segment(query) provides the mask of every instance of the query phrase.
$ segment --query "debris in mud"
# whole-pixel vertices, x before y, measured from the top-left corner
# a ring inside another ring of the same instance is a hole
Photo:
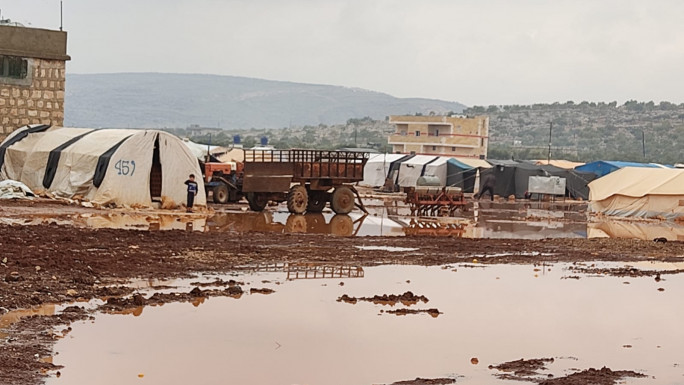
[[[541,374],[537,372],[541,370],[546,370],[546,364],[555,362],[553,358],[542,358],[540,359],[531,359],[527,360],[523,359],[504,363],[497,365],[490,365],[488,369],[496,369],[503,373],[495,374],[499,379],[506,380],[528,381],[532,381],[536,382]]]
[[[210,287],[233,286],[244,285],[244,282],[239,282],[232,279],[225,281],[219,278],[215,280],[210,282],[192,282],[191,285],[201,287]]]
[[[618,381],[626,377],[640,378],[647,377],[644,374],[632,371],[613,371],[606,367],[604,367],[598,370],[591,368],[586,370],[571,374],[567,376],[553,379],[550,379],[540,382],[540,385],[580,385],[584,384],[607,385],[613,385],[618,383]]]
[[[413,380],[408,380],[395,382],[390,385],[441,385],[452,384],[456,383],[456,380],[451,378],[441,378],[431,379],[417,378]]]
[[[406,306],[414,305],[421,301],[425,303],[429,302],[429,299],[422,295],[418,296],[409,291],[408,291],[400,295],[389,295],[385,294],[381,295],[376,295],[372,297],[351,297],[346,294],[343,295],[336,300],[339,302],[344,302],[354,304],[358,301],[362,301],[371,302],[375,304],[394,306],[398,303],[401,303]]]
[[[613,276],[618,277],[655,277],[656,282],[661,280],[661,275],[670,274],[677,274],[684,273],[684,269],[659,271],[653,270],[642,270],[637,268],[626,266],[627,267],[609,268],[604,268],[596,267],[593,265],[586,267],[577,265],[569,269],[576,273]]]
[[[389,310],[385,311],[386,313],[393,314],[400,316],[411,314],[427,313],[434,318],[438,317],[441,313],[438,309],[434,308],[426,309],[411,309],[401,308],[403,309]]]
[[[275,292],[273,289],[265,288],[250,288],[250,294],[264,294],[266,295],[271,294]]]

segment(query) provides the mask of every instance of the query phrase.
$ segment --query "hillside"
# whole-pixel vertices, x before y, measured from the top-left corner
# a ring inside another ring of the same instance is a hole
[[[549,130],[552,122],[552,158],[587,161],[598,160],[618,160],[644,162],[677,163],[684,161],[684,104],[628,101],[624,104],[583,102],[577,104],[572,102],[547,104],[474,107],[464,110],[469,114],[487,114],[490,118],[490,147],[488,157],[493,158],[544,159],[548,156]]]
[[[232,129],[259,128],[279,128],[295,126],[345,123],[348,119],[370,117],[381,121],[388,115],[399,114],[460,112],[466,106],[453,102],[418,98],[404,99],[373,91],[336,86],[307,84],[228,76],[184,74],[136,73],[121,73],[117,74],[68,74],[66,83],[65,126],[98,127],[183,128],[193,124],[208,127],[218,127]]]

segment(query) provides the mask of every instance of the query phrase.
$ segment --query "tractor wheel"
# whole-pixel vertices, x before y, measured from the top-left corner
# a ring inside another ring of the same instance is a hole
[[[253,211],[259,212],[263,211],[266,206],[268,202],[267,198],[264,194],[260,193],[247,193],[247,199],[249,204],[249,208]]]
[[[331,206],[333,211],[338,214],[347,214],[353,210],[354,206],[354,195],[352,191],[349,187],[344,186],[336,187],[332,194],[331,201]]]
[[[225,184],[221,184],[213,188],[213,201],[216,203],[224,204],[228,202],[229,198],[229,192],[228,188]]]
[[[351,218],[347,215],[341,214],[333,216],[330,222],[330,233],[334,235],[343,236],[348,236],[352,235],[354,226]]]
[[[306,211],[308,199],[308,195],[305,187],[301,185],[297,185],[290,188],[287,197],[287,208],[290,213],[298,214],[302,214]]]
[[[326,204],[328,200],[328,196],[327,192],[321,191],[310,191],[309,195],[307,207],[307,212],[312,213],[320,213],[324,209]]]

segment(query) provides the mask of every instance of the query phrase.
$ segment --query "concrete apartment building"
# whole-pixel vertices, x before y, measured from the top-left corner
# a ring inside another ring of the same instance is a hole
[[[487,154],[489,131],[489,118],[485,116],[470,117],[454,116],[390,116],[389,122],[396,125],[396,132],[389,136],[388,143],[393,146],[393,153],[399,153],[446,156],[471,157],[485,159]]]
[[[66,54],[67,36],[66,32],[9,25],[8,20],[0,20],[0,139],[20,127],[29,124],[47,124],[62,126],[64,120],[65,64],[71,58]]]

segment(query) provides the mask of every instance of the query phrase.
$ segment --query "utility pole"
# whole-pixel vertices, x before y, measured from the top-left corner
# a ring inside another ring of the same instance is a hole
[[[553,124],[554,123],[550,122],[549,135],[548,154],[547,164],[551,165],[550,164],[551,156],[552,136],[552,128]]]
[[[646,158],[645,139],[645,134],[643,130],[642,131],[642,146],[643,156],[645,160]]]

